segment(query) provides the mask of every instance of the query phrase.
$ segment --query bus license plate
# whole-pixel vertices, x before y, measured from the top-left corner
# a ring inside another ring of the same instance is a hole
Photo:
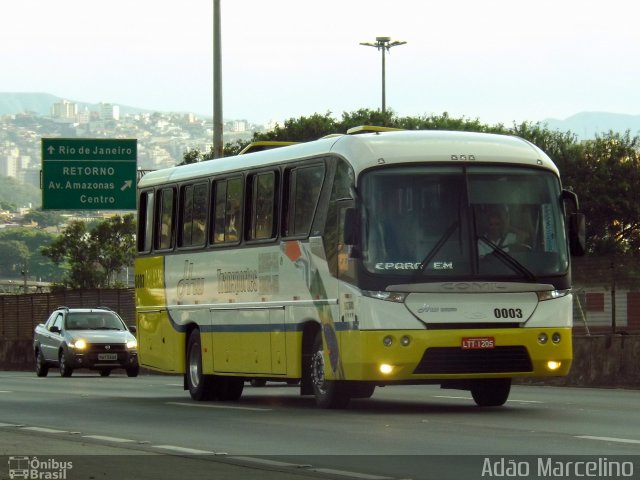
[[[495,348],[495,337],[463,337],[461,345],[462,349],[491,349]]]
[[[102,354],[98,354],[98,360],[106,361],[110,361],[117,360],[117,354],[113,353],[100,353]]]

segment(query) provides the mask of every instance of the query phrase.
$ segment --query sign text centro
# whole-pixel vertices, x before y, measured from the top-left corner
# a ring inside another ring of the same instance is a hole
[[[136,210],[136,201],[137,139],[47,138],[42,138],[42,204],[44,210]]]

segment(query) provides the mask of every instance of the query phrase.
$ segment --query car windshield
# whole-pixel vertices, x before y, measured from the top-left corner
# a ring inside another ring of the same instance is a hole
[[[546,170],[520,167],[475,165],[471,166],[422,166],[396,167],[368,172],[363,176],[361,187],[363,206],[363,258],[365,268],[372,273],[384,275],[406,275],[416,281],[439,277],[452,278],[496,277],[520,281],[536,281],[537,277],[564,274],[568,267],[568,257],[560,199],[560,183],[553,173]]]
[[[71,312],[67,315],[66,324],[66,330],[124,330],[125,328],[121,320],[113,314],[106,312]]]

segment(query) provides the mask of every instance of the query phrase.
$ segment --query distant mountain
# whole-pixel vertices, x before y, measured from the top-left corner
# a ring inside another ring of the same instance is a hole
[[[48,93],[15,92],[0,92],[0,115],[30,112],[45,116],[51,115],[52,105],[63,100],[68,100],[77,104],[80,111],[86,107],[92,111],[99,111],[99,106],[95,103],[90,103],[78,101],[68,98],[59,97]],[[151,112],[148,110],[127,106],[115,103],[120,107],[120,113],[124,115],[129,114]]]
[[[596,134],[603,134],[612,131],[619,133],[623,133],[629,130],[632,136],[640,134],[640,115],[635,115],[600,112],[581,112],[563,120],[555,119],[547,119],[542,121],[550,130],[569,131],[574,133],[581,139],[594,139]]]

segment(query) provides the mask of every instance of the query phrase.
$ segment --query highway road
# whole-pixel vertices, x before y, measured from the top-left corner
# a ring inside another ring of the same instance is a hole
[[[182,377],[144,374],[132,379],[115,373],[105,379],[94,373],[74,372],[73,378],[60,378],[53,369],[47,378],[38,378],[31,372],[0,372],[0,455],[13,458],[38,455],[42,458],[73,458],[77,465],[66,478],[166,478],[181,478],[165,462],[194,478],[254,479],[351,478],[375,480],[510,477],[508,466],[535,479],[541,464],[546,478],[580,478],[583,472],[574,462],[587,462],[601,474],[599,478],[626,478],[631,467],[633,478],[640,478],[640,390],[587,389],[515,385],[505,407],[478,408],[466,391],[442,390],[434,386],[379,387],[371,399],[353,401],[348,410],[320,410],[311,397],[299,397],[297,387],[273,382],[262,388],[247,386],[239,402],[193,402],[182,389]],[[85,476],[70,475],[109,464],[121,469]],[[6,468],[0,463],[0,478],[9,478]],[[94,459],[112,458],[108,463]]]

